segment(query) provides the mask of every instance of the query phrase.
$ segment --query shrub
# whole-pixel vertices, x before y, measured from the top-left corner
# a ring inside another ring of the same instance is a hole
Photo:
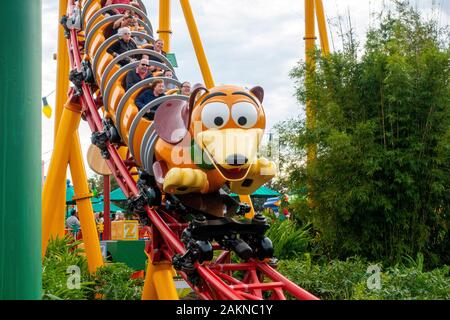
[[[99,268],[93,278],[95,282],[95,292],[96,296],[104,300],[140,300],[142,295],[143,281],[142,279],[130,279],[135,270],[122,263],[111,263]]]
[[[43,269],[42,278],[43,294],[42,299],[47,300],[79,300],[92,299],[92,295],[93,291],[92,287],[93,283],[90,279],[88,270],[86,257],[81,254],[83,251],[77,247],[81,242],[75,242],[69,235],[61,239],[58,238],[49,242],[46,254],[43,261]],[[69,289],[67,284],[70,276],[67,272],[69,266],[75,266],[79,267],[81,272],[80,276],[81,278],[80,289]]]
[[[381,275],[381,289],[373,290],[369,290],[362,281],[355,289],[355,294],[352,299],[365,300],[437,300],[439,299],[446,300],[450,299],[450,276],[449,278],[450,267],[444,267],[428,272],[422,272],[414,268],[401,268],[397,267],[389,269]]]
[[[293,221],[289,220],[285,220],[281,222],[275,218],[265,235],[271,239],[275,250],[275,256],[279,259],[287,259],[294,258],[304,253],[308,252],[309,244],[312,240],[309,230],[309,225],[300,227]]]
[[[122,263],[116,263],[108,264],[98,269],[94,275],[90,275],[88,270],[87,259],[83,254],[83,250],[77,248],[81,241],[75,241],[68,235],[67,237],[50,241],[48,247],[43,263],[43,299],[48,300],[79,300],[94,299],[117,300],[137,300],[141,299],[143,283],[143,279],[131,279],[134,270]],[[81,278],[80,289],[69,289],[67,285],[70,274],[66,274],[69,266],[79,266],[81,273]]]
[[[385,269],[381,269],[380,280],[381,289],[369,289],[367,283],[371,274],[367,273],[367,269],[371,264],[360,258],[352,258],[345,261],[334,260],[329,263],[321,265],[312,265],[307,261],[300,260],[280,261],[279,266],[279,271],[291,280],[321,299],[380,300],[445,299],[450,299],[450,267],[446,266],[429,272],[423,272],[418,268],[399,265]]]
[[[323,265],[311,265],[310,263],[300,260],[280,261],[278,270],[292,281],[311,293],[322,299],[330,299],[334,300],[351,299],[354,293],[354,287],[366,276],[367,264],[361,258],[351,258],[344,262],[335,260]]]
[[[294,192],[307,185],[311,201],[297,204],[297,209],[302,216],[301,220],[311,222],[320,235],[321,247],[334,258],[340,259],[356,255],[363,256],[370,260],[382,260],[391,264],[399,263],[404,255],[422,252],[426,258],[428,268],[450,263],[450,242],[449,237],[450,215],[450,125],[450,49],[447,32],[439,29],[435,21],[426,21],[404,1],[397,1],[397,10],[383,13],[378,23],[369,30],[364,48],[359,52],[354,44],[345,46],[343,51],[324,56],[316,54],[316,73],[310,72],[311,68],[302,62],[291,73],[298,85],[298,99],[304,106],[308,100],[315,115],[314,125],[308,126],[303,118],[279,124],[280,141],[288,154],[283,154],[286,182]],[[305,151],[308,145],[317,145],[317,157],[307,169],[304,165]]]

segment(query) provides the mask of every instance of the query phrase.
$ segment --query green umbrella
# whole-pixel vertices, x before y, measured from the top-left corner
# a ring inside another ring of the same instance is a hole
[[[91,202],[94,204],[101,202],[103,202],[103,196],[99,196],[101,197],[93,197],[91,198]]]
[[[104,212],[104,203],[102,202],[98,202],[100,203],[94,203],[93,205],[93,209],[94,213],[97,212]],[[110,203],[110,212],[114,213],[119,211],[123,211],[125,210],[117,206],[112,203]]]
[[[264,186],[262,186],[253,193],[250,196],[253,198],[262,198],[275,197],[280,196],[280,193],[279,193]],[[238,197],[238,195],[234,193],[231,193],[230,196],[233,197]]]
[[[110,200],[113,201],[123,201],[127,200],[127,198],[124,194],[120,188],[118,188],[114,190],[110,193]]]
[[[76,201],[72,199],[75,194],[74,187],[72,186],[68,186],[66,189],[66,204],[69,205],[75,205],[76,203]],[[91,201],[93,204],[96,203],[103,201],[103,197],[93,197],[92,196]]]

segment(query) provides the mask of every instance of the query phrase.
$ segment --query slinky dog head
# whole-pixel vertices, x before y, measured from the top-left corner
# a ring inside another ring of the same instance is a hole
[[[187,131],[207,156],[216,169],[220,172],[224,179],[230,181],[238,181],[243,179],[247,176],[250,166],[256,161],[257,153],[265,127],[265,115],[262,105],[264,91],[260,86],[249,90],[237,86],[225,85],[208,89],[201,87],[194,90],[188,104],[181,104],[170,112],[174,123],[169,125],[166,120],[163,128],[158,129],[162,123],[156,129],[160,137],[173,144],[180,142],[186,136]],[[158,122],[158,113],[169,112],[163,104],[155,115],[155,122]],[[173,139],[175,131],[179,133]],[[164,117],[168,120],[169,113]],[[180,110],[174,113],[175,109]],[[171,137],[167,136],[170,132]]]

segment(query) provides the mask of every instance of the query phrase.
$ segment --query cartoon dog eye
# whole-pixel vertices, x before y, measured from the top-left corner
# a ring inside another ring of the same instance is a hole
[[[226,104],[218,102],[213,102],[204,106],[201,114],[201,118],[203,123],[207,128],[212,129],[219,129],[226,125],[229,120],[230,116],[229,108]]]
[[[251,104],[246,102],[239,102],[241,103],[236,103],[232,108],[232,117],[235,123],[244,128],[250,128],[254,126],[256,124],[258,115],[257,111],[254,105]]]

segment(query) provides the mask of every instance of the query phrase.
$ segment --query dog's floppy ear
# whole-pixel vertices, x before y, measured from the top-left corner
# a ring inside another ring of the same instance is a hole
[[[159,106],[155,114],[154,123],[156,132],[161,139],[170,144],[176,144],[182,141],[188,132],[190,127],[192,111],[197,99],[196,99],[202,91],[209,91],[201,85],[196,85],[194,90],[192,93],[188,102],[180,100],[175,98],[165,102]]]
[[[175,99],[167,101],[160,105],[156,111],[154,120],[155,130],[159,137],[169,144],[176,144],[181,142],[188,132],[189,128],[189,117],[190,115],[187,102],[175,98]]]
[[[261,104],[263,102],[264,98],[264,89],[258,85],[250,90],[251,93],[257,97]]]
[[[202,92],[210,92],[204,86],[200,84],[196,84],[193,88],[194,88],[190,96],[189,103],[189,119],[188,128],[190,125],[191,117],[195,104],[200,96],[204,93]]]

